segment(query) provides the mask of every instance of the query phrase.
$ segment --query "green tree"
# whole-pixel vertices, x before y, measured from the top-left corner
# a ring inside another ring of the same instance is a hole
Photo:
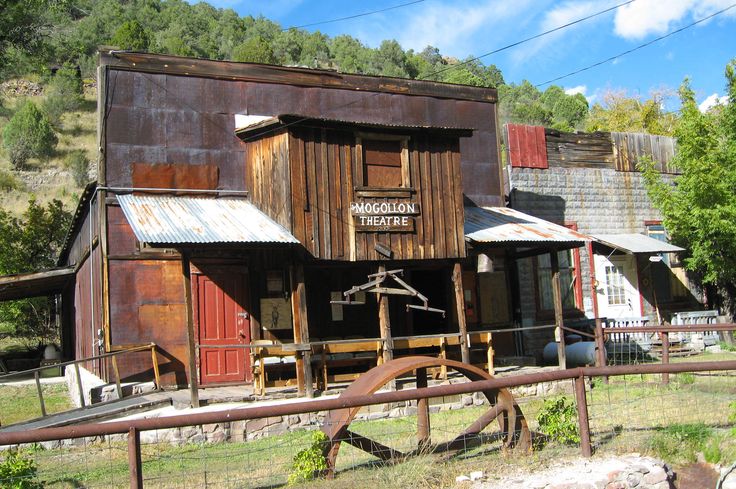
[[[10,120],[3,130],[3,145],[14,168],[19,169],[24,168],[29,158],[46,158],[52,155],[58,141],[46,115],[38,109],[32,101],[26,101]]]
[[[674,186],[664,182],[651,161],[640,162],[651,198],[664,216],[663,223],[670,234],[673,242],[688,249],[684,261],[686,268],[699,274],[705,284],[715,286],[720,290],[728,308],[733,312],[736,277],[736,180],[736,58],[726,68],[728,103],[719,111],[714,111],[704,114],[699,111],[694,93],[686,79],[679,91],[681,101],[680,120],[675,132],[678,142],[678,148],[672,164],[682,173],[674,179]]]
[[[68,65],[65,65],[56,71],[56,72],[50,79],[45,91],[46,98],[43,102],[42,107],[49,120],[54,126],[58,127],[61,121],[61,117],[64,113],[76,110],[81,107],[83,100],[83,90],[82,81],[76,68]]]
[[[125,50],[142,51],[146,51],[151,41],[150,36],[148,32],[141,23],[136,20],[124,22],[116,31],[110,42],[112,45]]]
[[[270,64],[274,64],[276,60],[273,50],[268,42],[263,38],[259,36],[256,36],[235,47],[233,51],[233,61],[248,62]]]
[[[639,97],[629,97],[625,91],[608,91],[602,95],[603,102],[594,104],[590,111],[586,126],[586,131],[603,131],[636,132],[672,136],[677,122],[677,115],[667,112],[663,108],[664,102],[667,96],[667,92],[653,92],[650,99],[643,100]]]
[[[64,208],[60,201],[54,200],[45,206],[40,205],[32,198],[29,202],[28,207],[21,217],[15,217],[5,210],[0,209],[0,274],[4,275],[34,271],[53,267],[63,246],[67,230],[72,216]],[[55,340],[58,333],[54,328],[51,313],[51,305],[46,297],[41,297],[0,303],[0,321],[14,325],[15,335],[31,342],[50,342]]]

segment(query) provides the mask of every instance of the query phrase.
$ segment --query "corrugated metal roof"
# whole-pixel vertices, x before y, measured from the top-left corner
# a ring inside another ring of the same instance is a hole
[[[316,122],[323,123],[356,125],[359,126],[378,128],[421,130],[438,130],[449,131],[472,132],[473,128],[467,128],[443,126],[400,124],[385,122],[366,121],[316,117],[296,114],[262,115],[251,115],[235,114],[235,132],[240,135],[246,135],[264,130],[275,125]]]
[[[684,251],[684,248],[673,245],[642,234],[632,233],[625,233],[623,234],[597,234],[593,236],[596,240],[607,246],[629,253],[652,253],[675,252]]]
[[[465,207],[465,235],[467,240],[482,243],[533,243],[544,242],[567,243],[582,243],[593,239],[589,236],[567,228],[506,207]]]
[[[297,243],[299,241],[283,227],[271,219],[249,202],[241,198],[227,198],[144,195],[117,195],[121,207],[138,240],[149,243],[164,243],[168,244],[185,243]]]

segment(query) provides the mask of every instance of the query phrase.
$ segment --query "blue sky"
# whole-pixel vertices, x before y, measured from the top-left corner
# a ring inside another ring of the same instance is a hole
[[[625,0],[572,0],[563,2],[547,0],[425,0],[378,14],[305,28],[310,31],[318,30],[329,35],[348,34],[375,48],[383,39],[395,39],[406,49],[420,50],[429,45],[438,47],[442,54],[462,59],[483,54],[503,46],[616,5]],[[616,55],[735,4],[736,0],[636,0],[630,4],[571,27],[482,59],[485,64],[494,64],[500,68],[507,82],[520,82],[524,79],[539,84]],[[689,76],[699,102],[723,95],[725,82],[723,71],[728,61],[736,56],[736,6],[712,19],[652,45],[579,74],[554,82],[568,89],[580,91],[593,102],[600,101],[606,91],[626,90],[628,94],[648,97],[652,90],[674,90]],[[296,26],[353,15],[406,3],[412,0],[378,0],[349,2],[333,0],[209,0],[212,5],[233,9],[242,15],[264,16],[286,27]],[[667,102],[668,109],[677,107],[675,96]]]

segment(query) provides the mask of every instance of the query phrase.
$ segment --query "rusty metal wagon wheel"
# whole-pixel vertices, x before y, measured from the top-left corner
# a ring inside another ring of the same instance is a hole
[[[507,389],[493,389],[482,392],[490,404],[489,409],[452,440],[435,446],[431,445],[428,399],[420,399],[417,403],[417,448],[409,453],[401,452],[369,438],[349,430],[349,426],[359,411],[360,407],[344,408],[330,411],[327,415],[321,429],[327,435],[328,441],[324,453],[327,463],[326,477],[333,477],[338,453],[342,442],[347,443],[387,462],[397,462],[418,453],[461,450],[466,447],[467,440],[475,438],[494,420],[498,421],[504,448],[516,448],[526,450],[531,446],[531,438],[526,421],[519,407]],[[427,369],[437,367],[445,367],[455,370],[471,380],[485,380],[494,378],[489,373],[479,368],[461,362],[439,358],[419,356],[411,356],[393,360],[372,369],[362,375],[339,396],[346,397],[371,394],[403,375],[416,371],[417,387],[427,387]]]

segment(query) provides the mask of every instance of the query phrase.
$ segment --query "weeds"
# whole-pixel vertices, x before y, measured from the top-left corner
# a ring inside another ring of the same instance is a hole
[[[574,403],[566,397],[561,396],[554,398],[545,400],[541,410],[537,416],[540,431],[546,435],[553,441],[567,445],[572,445],[580,442],[580,436],[577,424],[577,412]]]

